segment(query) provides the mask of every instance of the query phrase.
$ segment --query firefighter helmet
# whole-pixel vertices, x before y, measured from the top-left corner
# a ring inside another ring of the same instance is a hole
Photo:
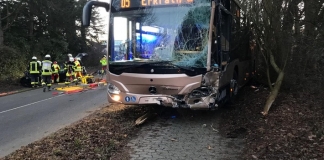
[[[72,53],[71,55],[69,52],[68,57],[72,57]]]
[[[50,58],[52,57],[48,54],[44,56],[46,57],[44,58]]]
[[[34,56],[33,55],[32,60],[37,60],[37,58],[38,57]]]

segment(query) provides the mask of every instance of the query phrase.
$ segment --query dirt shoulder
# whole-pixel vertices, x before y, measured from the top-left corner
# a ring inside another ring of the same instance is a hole
[[[0,82],[0,93],[12,92],[14,91],[28,89],[28,88],[23,86],[16,82]]]
[[[229,136],[241,129],[247,130],[246,139],[247,143],[243,157],[247,159],[320,159],[324,157],[324,121],[323,117],[324,109],[322,104],[317,95],[303,92],[282,92],[271,108],[268,116],[264,117],[261,113],[269,91],[261,88],[253,92],[246,91],[252,89],[246,88],[244,93],[240,95],[239,104],[241,105],[231,107],[222,113],[224,117],[228,117],[223,124],[224,131],[223,134]]]

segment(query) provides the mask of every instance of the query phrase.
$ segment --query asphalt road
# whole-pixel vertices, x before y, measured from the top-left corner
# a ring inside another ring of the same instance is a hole
[[[94,90],[90,90],[80,93],[52,95],[52,92],[42,92],[42,89],[33,90],[3,97],[0,97],[0,157],[5,156],[19,148],[44,137],[88,115],[93,111],[102,107],[107,106],[106,87],[101,87]]]

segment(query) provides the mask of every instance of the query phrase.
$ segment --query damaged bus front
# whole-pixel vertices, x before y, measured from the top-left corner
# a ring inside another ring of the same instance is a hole
[[[108,58],[107,87],[108,101],[111,103],[120,103],[128,105],[145,104],[156,104],[178,108],[205,109],[212,109],[232,98],[236,94],[239,87],[238,82],[238,68],[240,68],[240,61],[230,58],[229,50],[233,15],[230,10],[232,6],[237,6],[236,2],[232,0],[214,0],[216,1],[205,0],[112,0],[111,3],[107,3],[95,1],[90,1],[85,5],[83,13],[83,25],[88,26],[90,22],[91,9],[93,5],[98,6],[105,7],[108,12],[109,18],[107,52]]]

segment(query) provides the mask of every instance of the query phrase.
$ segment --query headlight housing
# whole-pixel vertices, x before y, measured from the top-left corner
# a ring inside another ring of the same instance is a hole
[[[107,91],[111,94],[119,94],[120,92],[120,90],[114,85],[110,83],[108,83],[107,86]]]

